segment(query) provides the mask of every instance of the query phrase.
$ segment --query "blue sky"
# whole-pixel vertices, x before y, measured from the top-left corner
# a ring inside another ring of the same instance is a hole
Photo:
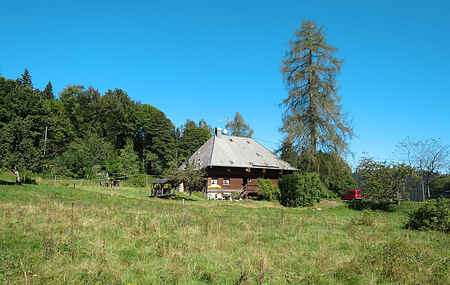
[[[35,87],[43,89],[50,79],[57,93],[70,84],[90,85],[104,93],[107,89],[122,88],[134,100],[153,105],[166,113],[177,127],[187,119],[198,120],[203,118],[212,126],[221,126],[238,111],[255,131],[254,137],[271,149],[276,148],[283,138],[278,130],[281,125],[281,111],[279,104],[287,94],[280,75],[281,59],[295,30],[300,27],[302,20],[309,19],[324,27],[328,42],[339,49],[337,56],[344,60],[339,82],[343,108],[352,120],[357,137],[352,140],[350,149],[355,156],[347,158],[352,165],[364,154],[380,159],[391,159],[395,144],[407,136],[420,139],[434,137],[450,144],[450,2],[446,1],[243,1],[98,1],[58,1],[3,1],[0,11],[0,75],[16,79],[27,67],[31,73]]]

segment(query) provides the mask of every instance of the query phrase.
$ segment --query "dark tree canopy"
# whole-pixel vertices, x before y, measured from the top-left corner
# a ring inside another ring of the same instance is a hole
[[[252,130],[248,124],[246,124],[242,116],[239,112],[236,112],[235,116],[233,120],[228,121],[225,127],[229,132],[230,130],[230,135],[234,136],[245,137],[252,137],[254,131]]]
[[[48,83],[43,91],[33,88],[30,73],[26,69],[24,74],[14,80],[0,77],[0,166],[10,169],[29,170],[76,177],[94,177],[98,171],[105,171],[111,175],[122,174],[130,175],[143,172],[159,176],[179,152],[174,126],[164,113],[152,106],[134,102],[124,90],[112,89],[102,94],[92,87],[86,88],[80,85],[69,85],[60,92],[59,98],[55,99],[51,82]],[[201,122],[199,127],[204,128],[207,123]],[[199,141],[205,140],[199,135]]]
[[[137,128],[136,149],[140,156],[145,162],[145,169],[148,174],[161,174],[163,169],[168,167],[168,165],[176,156],[176,145],[175,128],[170,120],[165,115],[163,112],[152,106],[144,104],[137,106]]]
[[[178,155],[183,159],[187,159],[211,137],[212,133],[211,127],[203,120],[200,120],[198,124],[191,120],[187,120],[185,124],[180,128],[179,127],[179,132],[181,135],[179,139],[179,151]]]
[[[42,93],[42,95],[44,99],[52,100],[56,99],[54,97],[53,88],[51,82],[49,81],[44,90]]]
[[[286,133],[289,140],[294,143],[301,152],[308,151],[314,155],[318,149],[326,151],[342,152],[348,148],[347,140],[353,136],[353,132],[341,110],[340,102],[341,98],[338,92],[336,77],[340,70],[342,62],[333,56],[337,49],[327,44],[322,28],[310,21],[304,21],[300,30],[296,31],[294,39],[290,41],[290,48],[283,59],[281,72],[289,95],[283,102],[284,111],[282,131]]]

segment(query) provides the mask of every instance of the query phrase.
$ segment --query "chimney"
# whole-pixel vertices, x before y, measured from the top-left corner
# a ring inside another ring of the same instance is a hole
[[[222,129],[220,128],[215,128],[215,134],[218,138],[219,137],[222,135]]]

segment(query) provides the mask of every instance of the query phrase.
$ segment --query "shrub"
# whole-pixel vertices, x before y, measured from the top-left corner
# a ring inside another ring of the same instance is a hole
[[[431,182],[430,184],[432,192],[432,196],[436,196],[436,197],[440,196],[443,192],[448,191],[450,191],[450,175],[446,175],[448,176],[443,176],[434,178]]]
[[[280,197],[280,191],[278,185],[274,184],[268,179],[263,179],[259,178],[257,182],[259,186],[258,189],[264,193],[263,195],[264,199],[266,199],[270,201],[279,201]]]
[[[395,206],[392,202],[388,201],[384,201],[366,200],[353,200],[348,202],[349,209],[350,208],[356,210],[374,210],[391,211],[389,212],[395,211]]]
[[[26,184],[37,184],[35,179],[36,175],[31,171],[27,170],[23,170],[19,173],[21,177],[21,183]]]
[[[441,231],[443,232],[450,233],[450,199],[442,198],[436,200],[431,200],[427,202],[421,207],[409,214],[409,219],[405,227],[409,229],[422,230],[424,231],[429,230]]]
[[[375,223],[376,217],[373,211],[369,210],[363,210],[361,216],[356,222],[357,225],[370,226],[375,226]]]
[[[315,173],[308,173],[302,174],[296,173],[283,176],[279,181],[280,195],[280,202],[283,206],[292,207],[299,207],[312,206],[314,202],[319,202],[320,200],[323,185],[321,183],[319,175]]]

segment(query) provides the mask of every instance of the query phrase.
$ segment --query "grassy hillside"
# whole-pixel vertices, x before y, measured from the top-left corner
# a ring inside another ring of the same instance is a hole
[[[61,187],[47,185],[0,185],[0,283],[7,284],[272,284],[450,284],[450,239],[448,235],[436,232],[418,232],[401,229],[407,218],[407,213],[417,204],[404,204],[399,211],[393,213],[375,212],[360,212],[348,209],[341,202],[328,201],[314,208],[300,209],[285,209],[274,203],[249,201],[206,201],[198,199],[188,201],[147,198],[147,190],[130,188],[112,189],[91,186]]]

